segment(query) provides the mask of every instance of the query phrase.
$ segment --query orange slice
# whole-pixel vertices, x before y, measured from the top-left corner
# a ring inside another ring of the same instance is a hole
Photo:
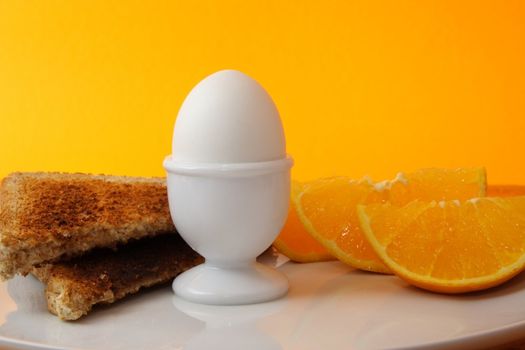
[[[525,196],[521,197],[497,198],[488,197],[472,199],[466,201],[428,202],[414,201],[403,207],[386,204],[359,205],[357,211],[362,229],[374,250],[385,264],[400,277],[413,285],[432,291],[446,293],[460,293],[481,290],[501,284],[516,275],[525,268]]]
[[[525,195],[525,185],[489,185],[487,188],[487,196],[499,197],[520,196]]]
[[[485,195],[485,172],[483,168],[473,169],[423,169],[407,175],[399,174],[394,180],[374,183],[368,179],[358,180],[352,180],[346,177],[339,177],[317,180],[305,185],[303,191],[297,196],[297,210],[299,217],[309,234],[319,242],[334,256],[353,267],[364,270],[383,273],[392,273],[377,256],[362,233],[356,211],[356,204],[378,203],[391,201],[396,204],[401,205],[415,199],[429,200],[434,199],[465,199]]]
[[[292,260],[298,262],[313,262],[333,260],[335,259],[325,248],[308,234],[298,217],[296,209],[295,199],[301,192],[303,188],[302,184],[298,182],[292,182],[292,197],[287,220],[281,232],[273,244],[277,250]]]

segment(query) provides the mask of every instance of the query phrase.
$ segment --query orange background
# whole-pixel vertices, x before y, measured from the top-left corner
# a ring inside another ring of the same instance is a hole
[[[218,69],[231,68],[242,70],[261,82],[272,95],[283,117],[289,152],[296,158],[293,177],[300,180],[339,174],[357,177],[368,174],[377,179],[392,177],[397,171],[426,167],[487,166],[490,182],[525,183],[525,1],[519,1],[180,1],[52,1],[0,1],[0,177],[17,170],[56,170],[138,175],[164,175],[161,162],[170,151],[173,123],[184,97],[199,80]]]

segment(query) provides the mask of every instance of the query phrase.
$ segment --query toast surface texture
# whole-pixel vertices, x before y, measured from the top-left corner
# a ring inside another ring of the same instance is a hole
[[[155,237],[131,242],[115,250],[107,248],[96,249],[83,256],[77,257],[65,262],[60,262],[53,264],[46,264],[33,269],[33,274],[46,284],[46,298],[49,311],[64,320],[76,320],[89,312],[94,305],[112,303],[143,288],[170,281],[178,274],[202,262],[202,258],[185,243],[177,233],[174,232]]]
[[[3,179],[0,189],[0,278],[4,280],[18,274],[28,274],[33,266],[46,262],[52,262],[64,257],[76,256],[96,247],[111,247],[128,241],[175,230],[170,217],[165,182],[163,178],[147,178],[78,174],[50,173],[14,173]]]

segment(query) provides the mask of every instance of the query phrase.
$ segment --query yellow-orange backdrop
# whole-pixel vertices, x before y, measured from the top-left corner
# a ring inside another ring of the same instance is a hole
[[[293,177],[301,180],[344,173],[356,177],[368,174],[378,179],[392,176],[398,171],[430,166],[449,167],[486,165],[490,182],[525,183],[525,1],[228,1],[98,1],[0,1],[0,177],[17,170],[55,170],[140,175],[163,175],[162,158],[170,152],[172,128],[179,107],[188,91],[203,77],[222,68],[237,68],[251,75],[266,87],[279,106],[287,136],[288,150],[296,159]]]

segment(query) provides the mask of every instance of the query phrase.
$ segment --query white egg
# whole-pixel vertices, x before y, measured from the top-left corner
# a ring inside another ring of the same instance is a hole
[[[173,160],[177,162],[206,163],[236,163],[268,161],[286,158],[285,137],[278,110],[270,96],[260,84],[248,76],[238,71],[232,70],[223,70],[209,76],[196,85],[186,98],[179,112],[174,129],[172,154]]]

